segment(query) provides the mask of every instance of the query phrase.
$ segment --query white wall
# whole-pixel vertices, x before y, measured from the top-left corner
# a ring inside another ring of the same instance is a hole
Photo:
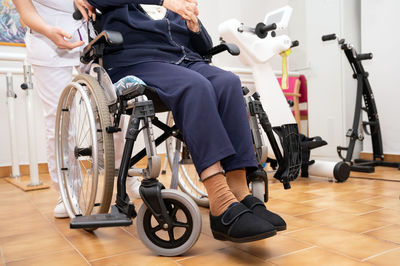
[[[338,160],[336,149],[338,145],[345,146],[347,142],[345,134],[351,123],[354,110],[354,96],[356,88],[356,84],[352,77],[349,67],[342,52],[335,42],[325,43],[321,42],[321,35],[335,33],[348,39],[358,48],[360,43],[359,26],[360,11],[359,10],[360,0],[290,0],[289,4],[295,8],[292,20],[289,26],[289,37],[300,40],[300,47],[295,48],[291,59],[291,70],[305,73],[308,81],[309,136],[320,136],[327,141],[328,145],[313,151],[314,156],[327,159]]]
[[[370,74],[369,78],[374,94],[379,116],[382,134],[383,144],[383,149],[385,154],[400,154],[400,132],[399,113],[398,109],[400,96],[400,76],[397,72],[399,69],[400,56],[399,49],[400,37],[398,33],[398,27],[400,24],[400,17],[398,13],[400,9],[400,1],[396,0],[362,0],[361,33],[362,31],[362,53],[372,52],[374,56],[373,60],[369,61],[364,61],[364,67]],[[364,151],[368,152],[372,152],[371,142],[369,138],[364,141]]]

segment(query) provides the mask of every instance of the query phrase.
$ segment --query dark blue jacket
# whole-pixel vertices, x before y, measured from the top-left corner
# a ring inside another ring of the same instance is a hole
[[[109,47],[105,50],[104,63],[104,68],[127,66],[137,64],[142,62],[157,61],[178,64],[184,60],[199,61],[203,61],[202,55],[206,54],[209,49],[212,48],[212,40],[205,29],[201,24],[201,29],[199,33],[191,32],[187,27],[185,21],[177,14],[169,10],[163,20],[154,20],[141,8],[140,4],[147,4],[160,5],[163,0],[89,0],[88,2],[102,12],[101,22],[102,26],[102,30],[111,30],[121,32],[124,38],[123,45],[115,47]]]

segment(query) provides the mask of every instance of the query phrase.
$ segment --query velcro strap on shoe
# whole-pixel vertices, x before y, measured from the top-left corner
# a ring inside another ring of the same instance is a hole
[[[251,196],[246,196],[241,202],[251,210],[252,210],[257,206],[263,206],[265,209],[265,205],[262,201],[255,197],[250,195]]]
[[[221,220],[223,225],[227,226],[228,225],[232,224],[237,218],[247,212],[251,213],[251,212],[247,207],[242,204],[238,202],[237,203],[233,203],[228,209],[223,216]]]

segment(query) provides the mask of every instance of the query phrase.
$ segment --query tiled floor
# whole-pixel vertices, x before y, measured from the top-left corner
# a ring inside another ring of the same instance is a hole
[[[198,242],[188,253],[180,257],[172,258],[155,256],[139,241],[134,225],[127,228],[103,228],[90,233],[80,230],[69,230],[69,219],[53,219],[52,214],[57,196],[55,190],[51,189],[29,192],[24,192],[8,183],[4,179],[0,179],[0,265],[181,265],[362,265],[400,265],[400,170],[378,167],[375,174],[352,173],[353,177],[366,177],[378,179],[392,179],[398,182],[352,178],[341,184],[328,182],[325,178],[299,179],[292,183],[292,189],[285,191],[280,183],[270,180],[270,198],[268,208],[281,214],[288,223],[288,229],[271,238],[247,244],[236,244],[214,240],[209,229],[208,213],[207,209],[201,209],[203,224],[202,233]],[[48,182],[48,176],[44,175],[41,179]]]

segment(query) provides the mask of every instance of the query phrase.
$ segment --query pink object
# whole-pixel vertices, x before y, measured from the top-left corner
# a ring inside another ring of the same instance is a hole
[[[306,103],[308,102],[307,93],[307,81],[305,76],[304,75],[300,75],[299,77],[300,83],[300,92],[301,96],[299,100],[300,103]]]
[[[288,89],[284,90],[283,91],[287,100],[292,100],[294,103],[293,110],[292,112],[297,122],[299,125],[301,116],[306,116],[308,115],[308,111],[307,109],[303,110],[300,110],[299,104],[302,103],[307,103],[307,81],[305,75],[301,75],[297,77],[292,76],[288,77]],[[278,81],[282,88],[282,78],[277,78]],[[300,124],[299,127],[300,129]]]

